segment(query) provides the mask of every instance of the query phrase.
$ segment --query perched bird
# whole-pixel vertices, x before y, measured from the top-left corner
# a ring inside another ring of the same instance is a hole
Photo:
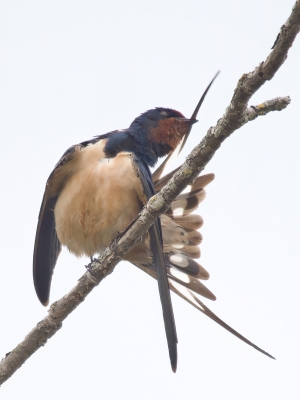
[[[197,113],[209,86],[197,106],[190,120],[176,110],[165,108],[157,108],[147,111],[136,118],[127,129],[113,131],[70,147],[63,155],[48,178],[39,216],[34,250],[33,271],[34,282],[37,295],[43,305],[48,305],[52,274],[62,246],[66,246],[70,252],[79,257],[85,255],[91,257],[102,252],[136,217],[148,200],[166,184],[176,170],[163,176],[165,161],[152,176],[149,168],[155,165],[159,157],[173,154],[175,150],[183,146],[196,119]],[[158,219],[138,244],[126,254],[124,258],[158,280],[159,290],[172,370],[176,372],[177,360],[177,336],[170,294],[170,289],[245,342],[267,355],[271,356],[247,340],[212,313],[198,298],[195,293],[215,301],[215,296],[201,281],[209,278],[208,272],[194,260],[200,257],[199,245],[202,239],[201,235],[198,231],[203,222],[200,216],[192,213],[205,196],[204,187],[214,179],[214,174],[199,176],[191,186],[189,192],[180,194],[173,202],[167,212]]]

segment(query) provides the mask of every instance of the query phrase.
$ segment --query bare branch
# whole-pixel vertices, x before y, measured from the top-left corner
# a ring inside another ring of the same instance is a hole
[[[259,116],[263,116],[273,111],[280,111],[284,109],[290,104],[291,100],[289,96],[285,96],[287,97],[277,97],[271,100],[268,100],[256,106],[250,106],[250,108],[247,108],[244,114],[244,121],[243,125],[246,123],[255,119]]]
[[[297,0],[292,11],[291,15],[283,26],[270,54],[255,70],[242,76],[239,81],[230,104],[224,114],[215,127],[211,127],[199,145],[194,149],[185,162],[165,187],[156,195],[151,198],[134,223],[126,232],[116,245],[112,245],[105,250],[93,264],[93,277],[88,271],[83,275],[76,286],[64,297],[51,305],[47,316],[28,334],[24,340],[0,362],[0,385],[4,382],[39,348],[61,328],[63,320],[81,303],[92,289],[99,284],[104,277],[113,271],[115,266],[129,249],[134,246],[150,227],[157,217],[167,210],[170,204],[181,191],[198,176],[210,160],[223,141],[243,125],[259,116],[275,110],[279,111],[286,107],[290,101],[289,97],[273,99],[255,107],[247,108],[250,97],[267,81],[271,79],[286,59],[288,51],[300,29],[300,0]]]

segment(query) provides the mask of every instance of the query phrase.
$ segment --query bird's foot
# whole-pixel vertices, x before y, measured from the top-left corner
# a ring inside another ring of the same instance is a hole
[[[118,242],[123,235],[125,231],[121,231],[121,232],[118,231],[116,236],[112,241],[109,246],[112,252],[115,252],[117,245]]]
[[[92,257],[90,257],[91,261],[88,265],[85,265],[85,267],[94,278],[95,276],[95,275],[92,268],[92,263],[96,261],[97,261],[97,259]]]

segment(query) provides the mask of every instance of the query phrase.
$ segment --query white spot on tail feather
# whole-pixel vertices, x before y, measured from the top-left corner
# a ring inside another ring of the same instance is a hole
[[[175,254],[176,255],[172,255],[170,258],[171,263],[173,263],[178,266],[184,268],[188,266],[188,262],[187,258],[186,258],[181,255]]]
[[[183,216],[185,208],[184,210],[184,207],[178,207],[174,209],[172,209],[173,214],[179,216]]]
[[[191,282],[190,281],[189,276],[184,273],[181,272],[173,268],[170,270],[170,274],[181,281],[187,283]]]
[[[173,244],[173,247],[177,249],[182,249],[184,246],[184,244]]]
[[[181,193],[190,193],[192,190],[192,185],[188,185]]]

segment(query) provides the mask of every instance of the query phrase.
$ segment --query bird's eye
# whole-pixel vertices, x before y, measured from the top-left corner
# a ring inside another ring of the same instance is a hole
[[[164,116],[167,116],[169,114],[165,111],[161,111],[160,114]]]

